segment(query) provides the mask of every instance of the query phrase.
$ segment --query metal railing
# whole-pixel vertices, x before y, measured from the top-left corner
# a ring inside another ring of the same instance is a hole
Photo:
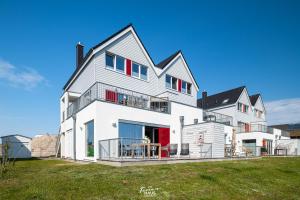
[[[98,82],[93,85],[77,99],[68,106],[67,111],[67,118],[71,117],[72,115],[76,113],[83,108],[91,103],[96,100],[104,101],[116,104],[137,108],[154,111],[164,113],[170,113],[170,102],[168,98],[164,98],[156,97],[140,93],[126,89]]]
[[[145,146],[138,144],[142,144],[147,142],[148,141],[144,139],[126,138],[113,138],[115,139],[100,140],[99,143],[99,159],[102,160],[114,160],[135,159],[146,159],[146,150]]]
[[[265,125],[259,124],[250,124],[248,125],[243,125],[235,127],[236,133],[245,133],[256,132],[260,132],[272,134],[274,133],[273,128],[269,127]]]
[[[208,111],[203,111],[203,121],[211,121],[221,123],[227,125],[233,125],[233,117],[226,115],[214,112]]]

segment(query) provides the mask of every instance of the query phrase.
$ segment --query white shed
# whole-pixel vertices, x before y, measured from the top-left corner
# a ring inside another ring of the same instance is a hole
[[[16,134],[14,135],[1,136],[2,142],[2,154],[4,153],[4,149],[3,149],[6,144],[8,144],[8,154],[9,158],[31,158],[31,143],[32,139],[29,137]]]

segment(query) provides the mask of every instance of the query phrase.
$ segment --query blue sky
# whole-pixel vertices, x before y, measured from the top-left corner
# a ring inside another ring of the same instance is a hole
[[[59,125],[59,98],[62,93],[63,86],[75,68],[75,45],[79,41],[85,45],[86,50],[120,29],[132,22],[151,56],[156,63],[178,50],[182,50],[196,78],[201,90],[206,90],[210,94],[243,85],[247,86],[250,93],[262,93],[265,102],[269,102],[270,110],[274,109],[272,102],[284,101],[283,108],[286,100],[293,101],[288,105],[299,105],[300,91],[299,87],[300,65],[300,1],[267,1],[169,1],[64,1],[6,1],[0,0],[0,88],[1,92],[0,105],[0,135],[19,133],[31,136],[42,133],[57,133]],[[296,112],[289,120],[296,118],[300,119],[300,112]]]

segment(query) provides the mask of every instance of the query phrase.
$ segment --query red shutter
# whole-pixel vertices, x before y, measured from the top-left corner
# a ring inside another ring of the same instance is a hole
[[[158,131],[158,136],[159,142],[161,145],[161,147],[167,146],[170,142],[170,128],[159,128]],[[166,151],[162,151],[161,153],[161,157],[167,157],[167,153]]]
[[[106,101],[117,102],[117,93],[113,91],[107,90],[106,89],[106,93],[105,97]]]
[[[181,92],[182,88],[182,80],[180,79],[178,79],[178,91]]]
[[[247,122],[245,125],[245,132],[250,132],[250,126]]]
[[[126,73],[128,76],[132,76],[131,75],[132,70],[131,72],[132,63],[131,60],[127,59],[126,60]]]

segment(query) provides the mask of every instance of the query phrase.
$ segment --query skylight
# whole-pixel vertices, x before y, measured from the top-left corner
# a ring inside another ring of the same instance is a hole
[[[223,104],[227,103],[229,101],[228,97],[227,99],[224,99],[222,103]]]

